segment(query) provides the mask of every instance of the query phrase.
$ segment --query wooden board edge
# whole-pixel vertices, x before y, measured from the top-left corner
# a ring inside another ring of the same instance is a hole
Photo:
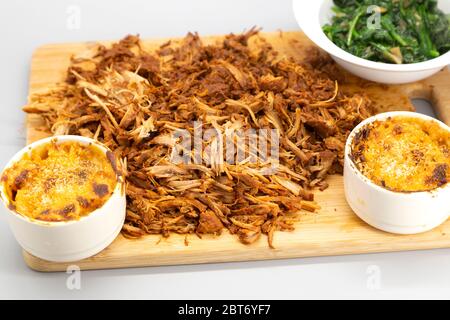
[[[195,256],[186,256],[184,261],[180,262],[179,258],[158,260],[153,257],[143,257],[132,262],[119,259],[111,259],[107,261],[97,261],[57,263],[43,260],[32,255],[24,250],[22,252],[23,258],[27,266],[33,271],[46,273],[53,272],[66,272],[68,267],[75,266],[79,268],[83,271],[115,269],[138,268],[168,266],[199,265],[221,263],[246,262],[265,261],[285,259],[293,259],[340,256],[366,254],[387,253],[428,250],[435,249],[444,249],[450,247],[450,243],[440,244],[424,242],[424,244],[413,248],[409,247],[407,243],[395,248],[384,248],[376,246],[362,250],[356,250],[351,246],[343,246],[338,249],[304,253],[298,250],[291,249],[276,253],[272,256],[266,255],[249,255],[253,252],[248,252],[248,254],[236,256],[214,256],[206,259],[202,255],[201,260]]]
[[[433,106],[435,112],[438,118],[445,123],[450,126],[450,69],[448,65],[442,69],[437,73],[431,77],[426,79],[423,81],[424,85],[428,87],[430,92],[428,99]]]

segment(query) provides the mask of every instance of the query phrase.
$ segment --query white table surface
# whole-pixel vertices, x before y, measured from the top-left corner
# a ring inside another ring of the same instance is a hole
[[[396,253],[374,254],[252,262],[92,271],[81,272],[81,289],[69,290],[66,284],[69,274],[61,273],[41,273],[30,270],[22,260],[21,251],[9,229],[3,211],[0,215],[0,298],[7,299],[80,299],[133,298],[160,299],[255,299],[380,298],[450,298],[450,250],[446,249]],[[224,0],[220,1],[154,0],[99,1],[75,0],[46,1],[2,0],[0,4],[0,91],[1,95],[0,116],[0,166],[4,166],[7,160],[25,144],[24,115],[19,108],[26,102],[30,59],[34,48],[46,43],[117,39],[129,33],[139,33],[143,38],[175,36],[182,36],[188,31],[198,31],[201,35],[239,32],[254,25],[262,26],[265,31],[298,29],[292,13],[290,0],[269,1],[265,0]],[[419,103],[421,109],[430,112],[425,103]]]

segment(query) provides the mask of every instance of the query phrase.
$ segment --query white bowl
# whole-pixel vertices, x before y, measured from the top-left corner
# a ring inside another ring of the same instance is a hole
[[[118,181],[110,198],[99,208],[78,220],[57,222],[47,222],[29,218],[9,209],[9,201],[2,183],[0,186],[1,198],[7,210],[7,216],[10,227],[15,237],[23,249],[35,256],[49,261],[64,262],[80,260],[98,253],[110,244],[116,237],[120,231],[124,222],[126,209],[126,200],[123,176],[118,174]],[[9,161],[4,170],[10,167],[27,153],[38,146],[48,143],[54,139],[58,142],[67,141],[75,141],[85,145],[91,145],[97,147],[106,155],[109,149],[95,140],[81,136],[63,135],[39,140],[27,146],[20,151]]]
[[[430,191],[422,192],[397,192],[386,189],[374,183],[361,173],[350,158],[352,141],[355,136],[364,126],[377,120],[384,120],[390,117],[400,116],[417,118],[438,123],[443,129],[450,132],[450,128],[442,122],[428,116],[413,112],[398,111],[378,114],[365,120],[355,127],[348,137],[345,148],[344,165],[344,186],[346,199],[352,209],[360,218],[373,227],[392,233],[405,234],[413,234],[427,231],[443,223],[450,215],[449,201],[450,197],[450,183]]]
[[[331,17],[334,15],[331,9],[333,5],[333,0],[308,1],[302,0],[293,0],[293,6],[294,14],[299,25],[302,30],[312,42],[324,50],[342,67],[348,71],[362,78],[380,83],[393,84],[407,83],[417,81],[430,76],[447,66],[450,62],[450,51],[436,58],[423,62],[408,64],[391,64],[367,60],[353,55],[347,52],[336,45],[328,38],[322,30],[322,26],[331,21]],[[450,13],[450,0],[440,0],[438,3],[439,8],[446,13]]]

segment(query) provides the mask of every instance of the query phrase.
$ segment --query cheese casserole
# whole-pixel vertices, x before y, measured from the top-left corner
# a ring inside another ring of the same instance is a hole
[[[83,145],[74,141],[58,142],[52,142],[39,146],[28,153],[4,172],[1,179],[10,202],[10,208],[20,214],[33,219],[48,221],[62,221],[77,220],[102,206],[111,195],[116,187],[117,179],[114,164],[111,159],[100,149],[92,145]]]
[[[356,134],[352,143],[351,158],[361,172],[373,182],[389,190],[401,192],[408,192],[429,191],[442,186],[450,181],[450,133],[442,128],[437,122],[408,117],[392,117],[385,120],[376,121],[365,126]]]

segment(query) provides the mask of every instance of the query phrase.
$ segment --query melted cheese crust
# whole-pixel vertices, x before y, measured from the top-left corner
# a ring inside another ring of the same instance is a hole
[[[111,163],[101,150],[93,146],[84,146],[77,142],[63,142],[59,143],[51,142],[33,150],[4,172],[2,179],[13,209],[20,214],[34,219],[46,221],[63,221],[76,220],[102,206],[111,195],[117,183],[117,176]]]
[[[390,190],[401,192],[409,192],[428,191],[444,185],[450,180],[450,133],[440,127],[438,123],[415,118],[403,117],[394,117],[386,120],[373,122],[360,130],[353,140],[351,157],[359,170],[373,182]]]

